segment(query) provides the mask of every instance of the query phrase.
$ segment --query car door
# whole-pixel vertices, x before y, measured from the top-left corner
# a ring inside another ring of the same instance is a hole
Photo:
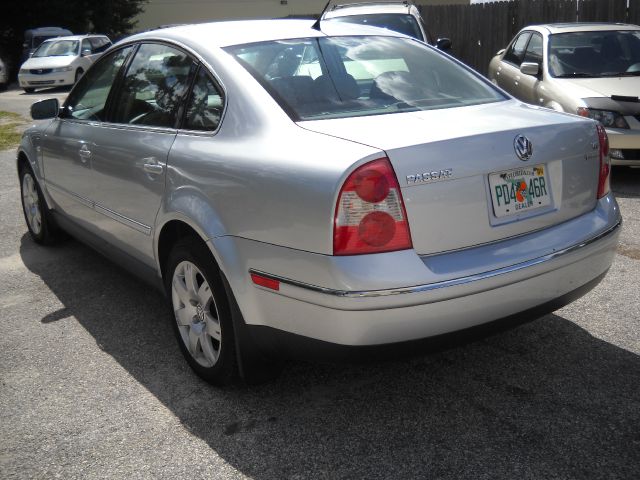
[[[95,227],[103,238],[149,266],[155,266],[152,242],[155,219],[161,204],[165,186],[165,177],[168,153],[176,137],[178,116],[181,111],[191,76],[196,63],[182,50],[160,43],[144,43],[139,46],[128,65],[113,99],[109,115],[109,123],[101,124],[93,134],[95,144],[92,151],[92,198],[96,211],[102,215]]]
[[[511,94],[517,97],[516,78],[520,76],[519,69],[524,57],[529,39],[531,35],[531,31],[525,31],[518,35],[508,48],[499,64],[496,74],[496,81],[499,86]]]
[[[112,86],[127,58],[133,52],[133,47],[126,47],[111,53],[103,59],[82,78],[70,94],[58,118],[54,120],[41,139],[41,149],[46,187],[59,210],[78,222],[88,224],[93,213],[92,156],[95,146],[94,136],[106,119],[106,105]]]

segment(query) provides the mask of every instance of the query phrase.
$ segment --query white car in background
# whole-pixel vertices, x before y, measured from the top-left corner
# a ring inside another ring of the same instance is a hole
[[[81,76],[89,67],[112,43],[106,35],[75,35],[73,36],[59,37],[44,41],[27,61],[21,66],[18,76],[20,87],[28,93],[34,92],[36,88],[70,85],[74,85]]]

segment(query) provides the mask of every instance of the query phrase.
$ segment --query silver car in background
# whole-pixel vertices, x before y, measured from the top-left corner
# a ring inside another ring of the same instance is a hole
[[[611,147],[610,154],[613,165],[640,166],[640,26],[620,24],[575,23],[530,26],[519,32],[507,48],[498,52],[489,65],[489,78],[503,89],[522,101],[598,120],[606,127]]]
[[[424,43],[386,30],[295,20],[270,20],[183,26],[137,34],[112,47],[79,81],[60,110],[55,99],[34,103],[32,116],[51,119],[25,132],[17,157],[24,211],[31,236],[39,243],[53,242],[59,227],[90,244],[165,291],[175,316],[174,329],[185,358],[198,374],[212,383],[226,383],[239,374],[251,381],[269,373],[273,356],[396,344],[457,331],[499,319],[539,315],[558,308],[594,287],[607,273],[615,252],[622,217],[610,189],[607,135],[596,121],[528,106],[509,97],[473,71]]]

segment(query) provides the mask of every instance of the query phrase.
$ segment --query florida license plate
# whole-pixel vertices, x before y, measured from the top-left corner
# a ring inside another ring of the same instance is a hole
[[[542,164],[523,167],[511,170],[493,173],[489,175],[489,181],[494,214],[499,218],[550,205],[551,201],[550,190],[546,166]]]

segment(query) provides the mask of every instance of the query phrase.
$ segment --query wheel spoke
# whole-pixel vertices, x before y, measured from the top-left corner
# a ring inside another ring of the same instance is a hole
[[[188,348],[192,356],[197,359],[198,355],[197,344],[198,346],[199,336],[193,328],[190,328],[188,338],[189,336],[189,341]]]
[[[200,303],[205,309],[212,297],[209,285],[205,280],[198,290],[197,295]]]
[[[220,341],[221,339],[221,330],[220,325],[218,320],[214,318],[211,314],[207,313],[206,318],[206,333],[215,340]]]
[[[194,299],[197,297],[198,290],[196,276],[198,272],[194,265],[190,263],[186,263],[184,270],[184,277],[187,290],[191,298]]]
[[[193,319],[193,315],[191,315],[187,308],[183,307],[176,310],[175,311],[176,320],[179,326],[190,326]]]
[[[191,297],[188,292],[186,287],[181,278],[177,274],[173,279],[173,287],[183,305],[189,305],[190,303]]]
[[[219,351],[216,351],[213,346],[211,341],[206,332],[203,332],[200,338],[200,344],[205,358],[213,365],[216,363],[218,357]]]

